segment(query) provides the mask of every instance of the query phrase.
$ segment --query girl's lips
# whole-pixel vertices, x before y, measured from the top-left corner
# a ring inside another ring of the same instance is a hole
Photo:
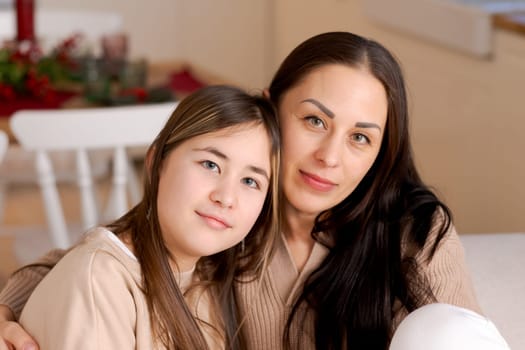
[[[197,213],[205,222],[208,226],[214,229],[221,229],[219,230],[227,229],[232,227],[226,220],[218,216],[211,215],[198,212]]]
[[[304,182],[308,185],[315,190],[323,192],[327,192],[334,188],[336,184],[327,179],[302,171],[300,171],[301,176]]]

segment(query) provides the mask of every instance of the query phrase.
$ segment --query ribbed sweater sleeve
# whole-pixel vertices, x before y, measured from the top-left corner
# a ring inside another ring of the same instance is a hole
[[[482,312],[477,300],[472,281],[466,263],[464,250],[458,234],[454,226],[452,224],[439,243],[433,256],[429,259],[430,253],[436,241],[438,225],[434,225],[433,229],[429,235],[423,248],[415,256],[418,265],[421,269],[421,271],[428,282],[437,302],[450,304],[469,309],[481,314]],[[394,307],[395,311],[394,320],[394,330],[409,313],[404,306],[398,304]]]
[[[22,310],[29,297],[35,288],[51,269],[68,251],[57,249],[49,252],[34,263],[23,267],[10,276],[5,287],[0,293],[0,303],[9,307],[17,319],[19,318]]]
[[[451,304],[472,310],[478,313],[482,313],[481,309],[477,301],[472,281],[466,263],[464,249],[454,226],[451,226],[449,230],[444,236],[431,260],[429,261],[420,261],[431,288],[438,302]],[[430,243],[428,248],[426,245],[421,255],[421,260],[428,255],[430,247]],[[431,236],[430,242],[434,242],[436,238]]]

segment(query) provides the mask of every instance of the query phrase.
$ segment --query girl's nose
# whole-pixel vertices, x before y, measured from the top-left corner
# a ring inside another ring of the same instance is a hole
[[[210,200],[216,204],[226,208],[231,208],[235,205],[237,197],[235,191],[234,186],[227,181],[223,181],[218,183],[216,187],[210,194]]]

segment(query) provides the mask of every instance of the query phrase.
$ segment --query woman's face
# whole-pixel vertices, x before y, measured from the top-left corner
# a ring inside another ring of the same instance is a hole
[[[164,239],[169,250],[173,254],[180,269],[184,271],[192,268],[200,257],[211,255],[229,248],[240,242],[247,234],[254,224],[263,206],[269,186],[269,180],[271,175],[270,154],[270,140],[265,129],[261,124],[237,129],[225,129],[191,138],[173,149],[163,162],[160,174],[157,202],[159,222]]]
[[[356,188],[374,162],[380,149],[387,117],[387,97],[381,82],[365,70],[338,64],[330,64],[315,69],[296,85],[284,94],[278,107],[283,137],[281,178],[285,196],[287,216],[294,212],[313,216],[338,204]]]

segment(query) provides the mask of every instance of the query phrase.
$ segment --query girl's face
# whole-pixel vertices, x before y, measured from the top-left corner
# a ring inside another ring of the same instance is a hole
[[[174,256],[181,271],[190,270],[200,257],[211,255],[231,247],[240,242],[247,234],[255,222],[262,208],[269,186],[269,179],[271,175],[270,150],[270,141],[266,131],[262,125],[247,126],[236,129],[229,128],[191,138],[178,146],[164,159],[160,175],[157,203],[159,221],[164,239],[170,251]]]
[[[372,165],[379,152],[387,118],[387,97],[381,82],[365,70],[353,68],[338,64],[331,64],[316,69],[283,95],[279,107],[283,141],[282,152],[282,172],[281,177],[284,190],[287,215],[295,213],[313,216],[338,204],[355,189]]]

